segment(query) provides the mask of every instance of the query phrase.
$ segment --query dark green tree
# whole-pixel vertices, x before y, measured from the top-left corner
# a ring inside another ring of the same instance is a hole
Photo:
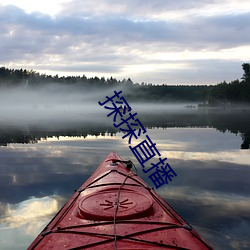
[[[250,64],[249,63],[245,63],[241,65],[243,66],[242,67],[244,72],[243,77],[242,76],[243,81],[248,82],[250,82]]]

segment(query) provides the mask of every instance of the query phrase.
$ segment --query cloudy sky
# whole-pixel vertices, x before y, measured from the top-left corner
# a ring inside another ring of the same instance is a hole
[[[243,62],[250,62],[250,0],[244,0],[128,0],[124,1],[110,0],[47,0],[40,1],[28,0],[0,0],[0,66],[11,68],[21,68],[32,69],[41,73],[64,75],[80,75],[104,77],[112,76],[121,79],[130,77],[134,82],[150,82],[156,84],[215,84],[224,80],[229,81],[241,78],[243,73],[241,66]]]

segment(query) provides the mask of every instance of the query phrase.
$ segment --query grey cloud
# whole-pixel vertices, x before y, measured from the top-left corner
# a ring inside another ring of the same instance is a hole
[[[55,36],[66,36],[70,43],[74,43],[75,37],[83,41],[91,43],[106,41],[111,45],[122,43],[145,42],[150,42],[161,41],[167,43],[175,43],[182,47],[186,47],[191,48],[196,46],[201,47],[213,46],[220,47],[233,47],[248,44],[250,37],[250,33],[248,24],[250,21],[250,13],[238,15],[233,15],[210,17],[196,17],[188,22],[172,21],[138,21],[128,18],[112,16],[89,18],[63,16],[59,16],[54,19],[47,15],[43,15],[40,13],[35,13],[27,14],[18,8],[8,6],[1,9],[2,19],[5,22],[1,24],[1,30],[7,32],[12,29],[19,35],[25,35],[23,38],[29,46],[40,43],[41,45],[54,45],[51,39]],[[20,45],[20,36],[18,40],[14,39],[17,46]]]
[[[160,15],[158,14],[166,13],[170,11],[196,9],[205,5],[209,4],[218,3],[218,1],[212,1],[206,0],[202,1],[194,0],[188,0],[190,1],[182,0],[175,1],[167,0],[153,0],[155,1],[147,0],[142,1],[140,0],[134,0],[120,1],[120,2],[113,0],[105,0],[101,2],[97,0],[87,0],[85,1],[75,0],[69,2],[65,4],[65,9],[61,12],[65,15],[82,15],[90,17],[93,16],[101,16],[109,14],[122,17],[126,16],[141,17],[149,17],[155,14]]]
[[[76,72],[78,71],[114,73],[121,73],[126,65],[137,65],[150,63],[165,63],[152,59],[148,59],[142,54],[154,52],[179,52],[184,50],[197,51],[203,49],[208,51],[236,47],[249,44],[250,38],[249,24],[250,20],[250,13],[234,15],[196,16],[187,21],[179,20],[165,20],[147,19],[147,13],[155,13],[159,10],[165,11],[180,8],[197,8],[210,2],[186,1],[181,1],[177,3],[161,1],[145,1],[142,7],[141,1],[128,1],[126,5],[119,3],[115,3],[111,0],[102,2],[96,11],[107,10],[93,16],[88,12],[97,1],[87,2],[88,6],[83,5],[79,0],[70,3],[78,10],[81,15],[70,15],[71,11],[70,5],[65,5],[66,12],[62,12],[54,17],[37,12],[29,14],[23,10],[14,6],[0,6],[0,64],[22,61],[35,62],[37,69],[45,69]],[[219,74],[224,75],[223,66],[220,70],[209,67],[210,59],[202,61],[184,61],[192,67],[184,69],[167,70],[156,72],[145,72],[142,79],[137,80],[156,82],[152,79],[152,73],[159,79],[175,79],[177,74],[185,82],[194,80],[198,82],[203,77],[197,76],[201,72],[208,72],[208,66],[211,81],[215,83],[224,80]],[[133,13],[143,13],[144,11],[146,19],[137,19]],[[227,65],[225,69],[230,68],[231,63],[222,60],[222,64],[217,60],[218,65]],[[231,77],[237,73],[230,70],[226,77]],[[59,56],[58,61],[53,61],[53,56]],[[140,77],[134,74],[126,77]],[[232,80],[238,77],[238,76],[225,80]],[[242,64],[237,61],[232,64]],[[211,80],[211,70],[214,75]],[[114,3],[114,10],[111,8]]]
[[[209,45],[213,47],[222,48],[240,46],[249,44],[250,36],[250,29],[248,24],[250,21],[250,12],[245,14],[233,15],[228,15],[216,16],[200,18],[195,18],[192,23],[187,25],[183,25],[183,30],[185,30],[185,33],[188,33],[186,37],[188,42],[198,43],[202,43],[205,45]]]

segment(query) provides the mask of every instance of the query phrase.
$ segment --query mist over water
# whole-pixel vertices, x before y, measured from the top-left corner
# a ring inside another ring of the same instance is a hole
[[[64,85],[58,85],[54,84],[49,86],[36,88],[32,89],[23,87],[23,88],[0,89],[0,123],[12,123],[12,125],[17,125],[21,123],[32,124],[39,124],[46,122],[53,123],[58,122],[83,121],[97,123],[107,121],[105,118],[110,111],[99,105],[98,102],[102,102],[106,100],[106,96],[110,96],[114,95],[114,89],[109,89],[101,92],[97,90],[88,91]],[[140,113],[154,110],[156,112],[177,112],[182,111],[189,112],[189,110],[185,107],[191,103],[168,104],[140,103],[135,103],[131,102],[129,104],[134,112]]]
[[[100,91],[96,89],[91,90],[63,84],[54,84],[41,87],[32,88],[23,86],[18,88],[0,89],[0,144],[5,145],[9,142],[34,141],[50,136],[72,135],[77,136],[85,136],[90,133],[96,135],[102,134],[108,132],[112,134],[120,131],[114,127],[113,115],[108,117],[106,116],[113,111],[104,107],[113,107],[110,102],[102,106],[98,104],[99,100],[102,104],[108,97],[112,97],[115,91],[123,91],[121,95],[125,98],[130,94],[128,89],[123,88],[115,89],[111,88]],[[250,138],[250,133],[248,124],[250,124],[250,109],[228,109],[222,108],[216,109],[198,108],[198,103],[159,103],[139,102],[127,100],[132,109],[131,113],[136,114],[145,128],[150,127],[158,127],[162,128],[171,127],[212,127],[222,131],[228,130],[233,133],[241,133],[243,140],[242,148],[249,148]],[[8,135],[3,131],[10,131],[13,135],[11,140],[7,139]],[[118,97],[113,101],[121,101]],[[24,141],[21,137],[25,137]],[[37,131],[39,131],[39,137]]]
[[[30,123],[43,122],[47,121],[48,122],[67,121],[74,120],[89,121],[91,118],[93,123],[95,120],[91,115],[95,113],[101,114],[97,101],[104,96],[97,92],[88,93],[82,92],[76,89],[65,86],[53,85],[48,87],[32,89],[25,88],[7,89],[1,90],[0,95],[0,106],[1,122],[10,121],[15,122],[25,122]]]

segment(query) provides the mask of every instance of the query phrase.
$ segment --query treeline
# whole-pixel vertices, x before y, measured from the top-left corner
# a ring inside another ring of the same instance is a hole
[[[121,80],[118,80],[112,77],[105,79],[106,78],[92,77],[88,78],[84,75],[80,76],[64,76],[60,77],[57,75],[54,76],[45,74],[41,74],[33,70],[19,69],[10,69],[3,67],[0,68],[0,87],[12,87],[35,88],[49,85],[55,83],[79,88],[85,91],[94,90],[96,89],[100,91],[108,88],[121,89],[126,93],[126,99],[133,101],[164,102],[182,101],[200,102],[212,105],[222,105],[230,103],[250,103],[250,64],[245,62],[242,66],[244,73],[241,80],[235,80],[228,83],[225,81],[216,85],[194,85],[190,86],[182,85],[154,85],[150,83],[134,83],[130,78]]]
[[[250,103],[250,64],[245,62],[242,66],[244,73],[241,79],[241,81],[237,79],[237,80],[232,81],[229,83],[225,82],[225,81],[221,83],[214,86],[211,90],[209,97],[209,103],[212,104],[219,104],[223,102],[225,103],[229,102],[234,103]]]

